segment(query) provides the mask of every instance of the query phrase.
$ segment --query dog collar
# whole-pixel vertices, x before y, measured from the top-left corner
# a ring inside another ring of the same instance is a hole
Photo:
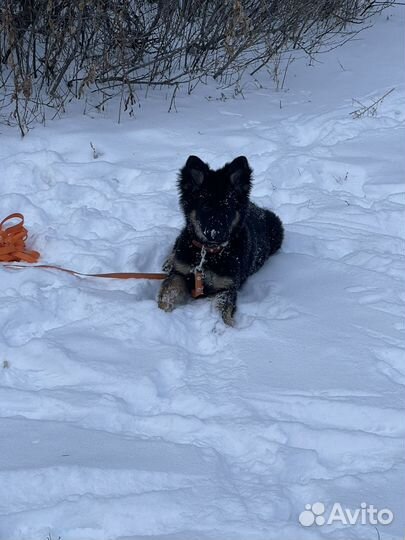
[[[192,244],[196,247],[200,249],[204,248],[207,253],[209,253],[214,254],[219,253],[223,250],[225,246],[221,245],[219,245],[215,247],[210,247],[197,241],[198,240],[193,239],[192,242]]]

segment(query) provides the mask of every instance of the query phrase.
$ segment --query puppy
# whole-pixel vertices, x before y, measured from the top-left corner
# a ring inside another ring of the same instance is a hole
[[[185,218],[185,226],[176,240],[171,254],[163,268],[169,275],[163,282],[158,297],[158,307],[168,312],[187,301],[196,288],[195,273],[200,271],[202,275],[204,296],[215,295],[215,300],[224,322],[228,325],[233,325],[238,290],[250,275],[257,271],[271,255],[279,249],[282,243],[284,234],[281,220],[272,211],[257,207],[249,198],[252,182],[252,171],[246,158],[241,156],[217,170],[213,170],[197,156],[190,156],[179,174],[178,181],[181,207]]]

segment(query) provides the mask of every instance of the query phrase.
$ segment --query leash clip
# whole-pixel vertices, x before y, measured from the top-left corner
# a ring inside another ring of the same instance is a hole
[[[205,261],[207,251],[204,245],[203,245],[201,249],[201,254],[200,263],[195,267],[194,272],[194,273],[198,272],[202,272],[202,268]]]

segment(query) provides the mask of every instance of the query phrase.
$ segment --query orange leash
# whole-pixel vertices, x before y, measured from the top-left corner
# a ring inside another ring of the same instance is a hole
[[[13,213],[6,217],[0,224],[0,261],[5,263],[16,262],[36,263],[40,256],[39,252],[27,249],[25,245],[28,236],[28,232],[24,225],[24,216],[20,213]],[[122,279],[150,279],[161,280],[166,278],[168,274],[162,273],[136,273],[132,272],[124,273],[111,273],[89,274],[79,272],[55,265],[49,265],[43,264],[32,266],[17,264],[5,264],[4,266],[8,268],[31,268],[54,269],[68,273],[72,275],[83,277],[92,277]],[[18,219],[19,223],[4,228],[4,224],[14,219]]]
[[[35,251],[26,250],[25,242],[28,236],[28,232],[24,225],[24,218],[22,214],[18,213],[13,213],[6,217],[0,224],[0,262],[6,262],[23,261],[29,263],[36,263],[41,255]],[[14,219],[21,220],[16,225],[12,225],[6,228],[4,226],[5,223]]]

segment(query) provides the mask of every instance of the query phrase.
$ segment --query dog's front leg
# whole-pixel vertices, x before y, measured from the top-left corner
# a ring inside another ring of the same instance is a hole
[[[234,314],[236,309],[237,291],[235,287],[218,292],[215,298],[216,306],[220,313],[225,324],[232,326],[234,325]]]
[[[170,312],[177,306],[186,303],[189,296],[188,289],[184,277],[175,273],[171,273],[162,283],[158,296],[158,307],[166,312]]]

